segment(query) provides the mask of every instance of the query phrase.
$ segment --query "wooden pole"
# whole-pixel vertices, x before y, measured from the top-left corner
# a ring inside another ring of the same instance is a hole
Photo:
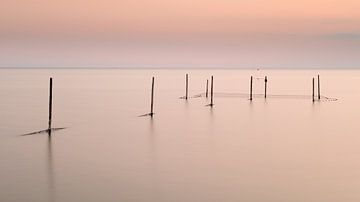
[[[252,100],[252,90],[253,80],[253,76],[251,76],[250,83],[250,100]]]
[[[315,80],[313,77],[312,82],[312,99],[313,103],[315,100],[314,96],[315,98],[315,91],[314,93],[315,89]]]
[[[213,106],[213,76],[211,76],[211,99],[210,106]]]
[[[208,98],[208,86],[209,80],[207,78],[206,87],[206,98]]]
[[[152,117],[154,113],[153,112],[153,108],[154,94],[154,77],[152,77],[152,84],[151,99],[151,105],[150,116]]]
[[[188,74],[186,74],[186,91],[185,98],[187,101],[188,97]]]
[[[320,90],[320,77],[318,74],[318,99],[320,100],[321,99]]]
[[[49,94],[49,117],[48,124],[48,128],[49,132],[51,130],[52,114],[52,78],[50,78]],[[49,134],[50,136],[50,133]]]
[[[267,76],[265,76],[265,81],[264,79],[265,85],[265,90],[264,97],[267,98],[267,83],[268,79],[267,81]]]

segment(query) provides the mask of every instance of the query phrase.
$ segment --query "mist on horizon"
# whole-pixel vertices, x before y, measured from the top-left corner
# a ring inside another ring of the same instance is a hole
[[[360,2],[353,0],[336,1],[314,0],[293,1],[271,0],[216,1],[194,0],[176,1],[146,0],[134,1],[96,0],[86,1],[82,0],[46,1],[16,1],[4,0],[0,9],[0,67],[162,67],[160,68],[173,67],[264,68],[356,68],[360,67],[358,56],[360,52],[360,14],[358,10]]]

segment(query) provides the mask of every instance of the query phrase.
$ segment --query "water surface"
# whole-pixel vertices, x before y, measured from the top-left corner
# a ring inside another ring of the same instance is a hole
[[[62,202],[95,201],[240,201],[255,202],[322,201],[360,201],[360,171],[360,123],[360,71],[350,70],[175,70],[23,70],[0,70],[0,201],[31,202],[54,201]],[[51,139],[46,133],[27,136],[19,135],[46,129],[48,113],[48,80],[51,75],[54,79],[53,126],[68,128],[52,132]],[[249,78],[254,75],[254,94],[263,94],[264,76],[269,76],[268,93],[272,95],[305,95],[309,98],[283,97],[271,97],[265,99],[257,95],[251,103],[246,96],[221,96],[215,93],[249,93]],[[203,98],[178,99],[185,94],[185,73],[189,74],[189,86],[190,96],[205,92],[206,79],[214,75],[215,104],[213,108],[205,106],[210,100]],[[311,78],[321,74],[321,93],[338,101],[311,101]],[[151,79],[155,75],[155,114],[153,118],[138,116],[149,112]]]

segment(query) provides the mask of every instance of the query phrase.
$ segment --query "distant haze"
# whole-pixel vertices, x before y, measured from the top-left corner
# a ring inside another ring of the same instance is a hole
[[[281,0],[135,0],[66,0],[59,1],[48,0],[2,0],[0,10],[0,67],[163,67],[187,67],[270,68],[360,68],[360,0],[295,0],[291,1]]]

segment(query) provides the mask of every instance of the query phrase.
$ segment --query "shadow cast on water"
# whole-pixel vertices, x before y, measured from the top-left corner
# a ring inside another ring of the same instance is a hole
[[[149,114],[144,114],[137,117],[143,117],[150,116],[152,118],[155,113],[147,113]]]
[[[39,131],[28,133],[20,135],[18,136],[28,136],[33,135],[46,133],[50,135],[52,134],[50,133],[57,131],[66,129],[66,127],[63,127],[59,128],[55,128],[47,129]]]

